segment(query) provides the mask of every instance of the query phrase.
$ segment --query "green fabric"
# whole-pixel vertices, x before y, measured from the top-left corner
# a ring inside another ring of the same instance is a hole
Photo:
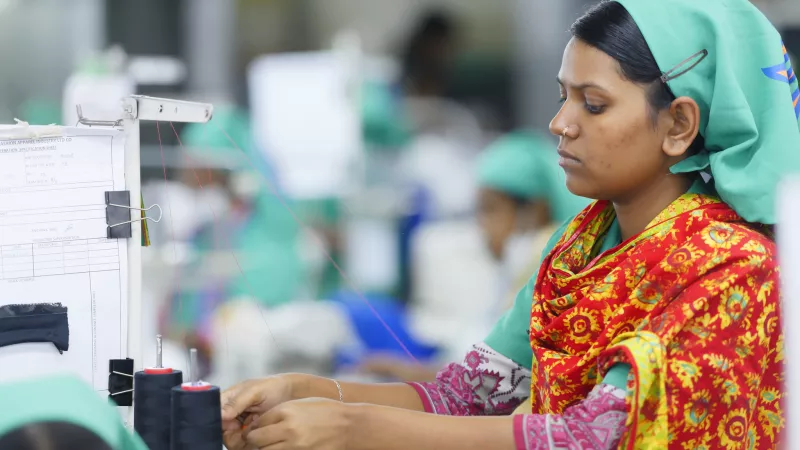
[[[394,149],[405,146],[411,139],[412,135],[409,122],[398,98],[394,96],[389,85],[373,82],[365,82],[361,90],[361,109],[362,137],[368,149]]]
[[[484,341],[489,347],[524,367],[530,369],[532,364],[532,350],[530,345],[529,328],[533,295],[535,285],[538,274],[538,269],[518,293],[513,306],[498,322]],[[622,243],[621,231],[617,220],[615,219],[601,243],[599,254],[609,250]],[[571,219],[569,219],[555,232],[547,243],[542,254],[542,260],[550,253],[565,231]],[[689,193],[713,195],[714,189],[698,178],[689,189]]]
[[[554,221],[560,223],[574,216],[589,204],[589,200],[572,194],[566,187],[565,175],[557,162],[556,144],[550,139],[538,134],[523,132],[517,132],[502,137],[487,148],[483,153],[478,163],[478,184],[519,198],[533,200],[542,199],[547,201],[550,206]]]
[[[631,367],[628,363],[619,363],[612,366],[606,374],[603,380],[603,384],[607,384],[623,390],[627,390],[627,382]]]
[[[20,427],[33,423],[48,421],[63,421],[83,427],[93,432],[116,450],[148,450],[138,435],[127,430],[116,407],[103,398],[83,381],[71,376],[57,376],[0,385],[0,426],[0,437]]]
[[[190,123],[185,126],[181,132],[181,141],[185,152],[194,160],[201,163],[208,163],[216,167],[223,167],[231,169],[243,169],[249,167],[247,158],[231,144],[228,135],[250,159],[262,157],[255,152],[255,147],[250,130],[249,116],[238,108],[224,107],[215,110],[212,119],[208,124]],[[225,133],[221,132],[221,128]]]
[[[798,97],[798,84],[779,34],[771,23],[747,0],[618,0],[630,13],[643,33],[662,72],[668,72],[691,56],[704,49],[708,51],[708,57],[686,73],[668,82],[675,96],[689,96],[698,103],[701,113],[701,133],[708,149],[675,165],[671,172],[684,173],[710,169],[720,197],[749,222],[775,224],[775,193],[778,183],[787,173],[800,172],[800,128],[798,124],[800,105],[792,104]],[[691,63],[680,67],[675,74],[689,67]]]
[[[61,124],[62,120],[62,112],[59,103],[43,99],[29,98],[20,106],[20,119],[25,121],[32,125],[42,125]],[[67,124],[71,126],[75,124]]]

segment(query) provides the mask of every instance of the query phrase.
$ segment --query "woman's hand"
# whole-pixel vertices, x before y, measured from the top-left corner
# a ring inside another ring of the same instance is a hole
[[[244,437],[246,444],[253,448],[268,450],[343,450],[347,448],[350,420],[348,410],[357,407],[332,400],[311,398],[283,403],[262,414],[245,432]]]
[[[227,448],[231,450],[242,450],[246,448],[243,434],[256,416],[264,413],[279,405],[292,399],[293,385],[293,378],[289,375],[244,381],[226,390],[221,394],[223,437]]]

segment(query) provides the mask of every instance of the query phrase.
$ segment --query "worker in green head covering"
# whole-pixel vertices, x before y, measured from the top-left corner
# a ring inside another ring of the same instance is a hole
[[[519,131],[502,137],[486,148],[477,163],[477,178],[479,190],[477,218],[488,249],[498,264],[496,284],[497,298],[486,300],[497,305],[491,309],[501,315],[512,305],[516,293],[537,268],[546,244],[559,225],[573,217],[589,204],[589,200],[574,195],[567,190],[563,171],[559,168],[555,142],[547,137],[533,132]],[[365,371],[408,381],[433,379],[439,367],[426,367],[380,356],[369,361],[363,367]],[[481,330],[465,330],[462,336],[453,336],[453,351],[445,350],[442,360],[450,361],[459,352],[481,338]],[[487,317],[487,330],[491,328],[498,317]]]
[[[71,376],[53,376],[44,378],[28,380],[0,385],[0,449],[27,450],[147,450],[146,446],[139,436],[126,429],[119,413],[114,406],[92,389],[83,381]]]
[[[191,244],[199,256],[181,277],[180,292],[176,292],[162,320],[162,328],[164,333],[198,348],[205,356],[210,357],[212,316],[220,304],[235,298],[246,298],[265,307],[273,307],[290,302],[298,297],[304,280],[304,269],[298,249],[299,226],[287,208],[292,203],[279,190],[277,181],[262,153],[258,151],[252,141],[247,115],[236,109],[215,110],[213,123],[187,125],[182,134],[182,142],[189,161],[196,168],[187,170],[184,176],[186,184],[202,191],[197,182],[198,177],[204,188],[209,173],[224,184],[229,193],[230,205],[224,213],[215,213],[211,223],[204,224],[194,235]],[[207,208],[209,205],[198,204],[196,208]],[[205,270],[211,266],[211,276]],[[228,137],[235,142],[238,149],[231,143]]]
[[[533,261],[538,259],[542,246],[532,250],[530,245],[521,245],[520,239],[543,246],[557,226],[571,218],[588,204],[589,200],[574,195],[567,190],[563,171],[559,168],[555,142],[547,137],[528,132],[516,132],[501,138],[487,148],[478,163],[479,207],[478,217],[492,255],[499,260],[514,259],[513,252],[521,252]]]

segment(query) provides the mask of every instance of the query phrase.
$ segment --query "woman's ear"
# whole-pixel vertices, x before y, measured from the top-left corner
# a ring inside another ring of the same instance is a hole
[[[669,109],[669,113],[671,120],[671,127],[665,136],[662,148],[665,154],[671,157],[683,157],[699,133],[700,119],[700,112],[699,107],[695,101],[688,97],[680,97],[673,101]]]

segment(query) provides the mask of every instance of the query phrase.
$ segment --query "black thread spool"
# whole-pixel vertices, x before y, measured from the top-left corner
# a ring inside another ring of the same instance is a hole
[[[183,379],[182,371],[162,367],[162,359],[161,336],[157,336],[157,362],[155,368],[147,368],[143,371],[134,374],[134,428],[150,450],[170,450],[171,419],[171,391],[173,387],[182,385]]]
[[[191,349],[190,368],[193,380],[171,389],[171,450],[219,450],[223,447],[221,413],[221,396],[220,389],[197,379],[196,349]]]
[[[138,372],[134,375],[134,428],[150,450],[170,450],[171,414],[171,391],[173,387],[182,385],[183,377],[181,371],[173,371],[169,373],[148,373],[148,368],[144,371]]]

